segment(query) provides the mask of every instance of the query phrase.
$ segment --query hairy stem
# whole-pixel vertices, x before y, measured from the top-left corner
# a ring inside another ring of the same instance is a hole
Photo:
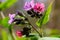
[[[10,25],[8,31],[9,29],[9,32],[12,38],[12,40],[15,40],[13,35],[12,32],[12,25]]]
[[[29,23],[32,27],[39,35],[41,38],[42,36],[39,32],[34,26],[34,24],[33,26],[29,20],[28,21]]]

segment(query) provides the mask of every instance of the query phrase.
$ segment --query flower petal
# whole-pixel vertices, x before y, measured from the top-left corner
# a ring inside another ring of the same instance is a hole
[[[30,1],[32,2],[26,2],[24,6],[24,10],[28,11],[29,10],[33,8],[34,6],[34,0]]]
[[[13,19],[10,19],[8,22],[10,25],[13,21]]]
[[[11,19],[15,17],[15,14],[9,14],[9,18]]]

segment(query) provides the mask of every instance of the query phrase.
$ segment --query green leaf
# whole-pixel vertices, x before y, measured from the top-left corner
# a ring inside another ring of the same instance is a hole
[[[4,9],[8,8],[14,4],[17,0],[6,0],[6,2],[2,2],[0,5],[0,10],[4,10]]]
[[[3,30],[1,31],[2,37],[3,40],[8,40],[8,33],[7,35],[6,31]]]
[[[2,19],[1,25],[5,27],[9,27],[8,20],[9,22],[9,18],[8,17],[4,17],[6,18]]]
[[[60,38],[60,30],[56,29],[52,29],[50,32],[50,37],[56,37]]]
[[[44,14],[42,18],[37,21],[36,24],[40,27],[44,24],[45,24],[49,21],[49,17],[52,9],[52,4],[54,3],[51,3],[48,7]]]

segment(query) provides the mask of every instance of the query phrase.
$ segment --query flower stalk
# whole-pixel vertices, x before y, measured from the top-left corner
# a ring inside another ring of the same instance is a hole
[[[31,24],[29,20],[28,19],[29,25],[31,25],[34,30],[38,33],[41,38],[42,36],[38,30],[34,27],[35,26]]]
[[[12,38],[12,40],[15,40],[12,32],[12,25],[10,25],[8,31],[9,29],[9,32]]]

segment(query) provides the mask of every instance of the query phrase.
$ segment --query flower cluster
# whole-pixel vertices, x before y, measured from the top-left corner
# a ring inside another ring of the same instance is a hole
[[[9,19],[8,23],[11,24],[13,23],[17,25],[20,24],[29,24],[28,21],[28,19],[23,15],[24,14],[18,11],[17,12],[16,14],[9,14],[10,21]],[[29,30],[31,30],[31,28],[25,27],[24,27],[22,31],[17,31],[16,34],[18,37],[23,37],[21,36],[26,35],[26,37],[28,37],[30,32]],[[19,15],[19,19],[18,17]]]
[[[31,14],[31,17],[36,17],[40,18],[41,15],[42,17],[42,11],[43,13],[45,9],[45,5],[42,3],[34,3],[34,0],[31,0],[31,2],[26,2],[24,6],[24,11],[25,9],[30,16]]]
[[[26,16],[25,18],[23,14],[18,11],[17,14],[9,14],[10,21],[9,19],[8,23],[10,24],[14,23],[18,25],[19,24],[24,24],[28,23],[27,20]],[[19,16],[21,18],[16,17]]]
[[[39,3],[38,1],[38,3],[34,3],[34,0],[31,0],[31,2],[26,2],[24,6],[24,10],[26,10],[28,14],[32,17],[40,18],[43,14],[41,13],[43,13],[45,9],[45,5],[43,3]],[[29,21],[27,17],[26,19],[26,16],[22,13],[18,11],[17,12],[16,14],[9,14],[10,21],[9,19],[8,23],[11,24],[13,23],[17,25],[20,24],[27,24],[28,26],[32,26]],[[31,28],[25,27],[24,27],[22,31],[17,31],[16,34],[17,36],[22,37],[23,35],[27,35],[25,36],[28,37],[30,32],[31,32]],[[37,31],[37,30],[36,29],[36,31]]]

